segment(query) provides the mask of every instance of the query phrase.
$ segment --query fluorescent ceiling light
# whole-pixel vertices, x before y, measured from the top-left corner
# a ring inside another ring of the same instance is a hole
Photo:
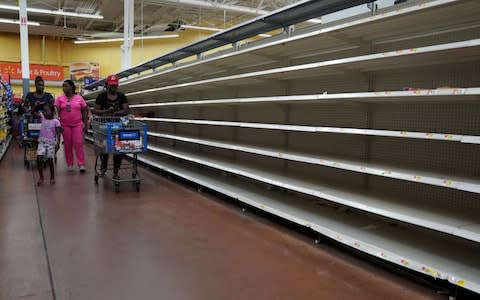
[[[322,22],[322,20],[320,19],[312,19],[305,21],[307,22],[317,24],[321,24]]]
[[[213,31],[218,32],[223,31],[223,29],[208,27],[197,26],[191,25],[181,25],[181,28],[194,29],[209,31]]]
[[[101,15],[97,14],[89,14],[70,12],[66,12],[62,10],[52,10],[35,8],[27,7],[27,12],[33,13],[44,14],[57,15],[75,17],[82,18],[101,19],[105,18]],[[0,5],[0,9],[6,10],[10,10],[19,11],[19,7],[18,6],[6,5]]]
[[[122,38],[112,38],[110,39],[102,39],[82,40],[75,40],[74,43],[77,44],[101,43],[116,42],[122,42],[125,40]],[[172,34],[170,35],[149,36],[139,37],[134,37],[134,40],[139,40],[156,39],[173,38],[177,38],[180,36],[177,34]]]
[[[8,19],[0,18],[0,23],[15,24],[20,24],[20,21],[18,20]],[[40,26],[40,24],[39,22],[29,21],[28,20],[27,25],[32,26]]]

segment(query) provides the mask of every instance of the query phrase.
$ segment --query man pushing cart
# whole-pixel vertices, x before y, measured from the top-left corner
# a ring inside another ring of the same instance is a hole
[[[111,178],[117,192],[121,182],[133,182],[138,192],[140,188],[140,178],[137,171],[137,153],[147,151],[147,126],[146,124],[127,117],[129,109],[127,99],[125,95],[118,91],[119,79],[116,75],[109,75],[106,80],[106,91],[98,95],[93,112],[94,116],[92,122],[92,126],[96,157],[95,168],[95,182],[98,183],[98,179],[106,176]],[[128,165],[122,167],[122,159],[125,154],[129,154],[131,158]],[[113,154],[113,167],[109,168],[108,165],[109,154]]]

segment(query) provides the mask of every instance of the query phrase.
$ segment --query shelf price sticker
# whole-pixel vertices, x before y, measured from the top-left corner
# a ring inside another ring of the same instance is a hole
[[[384,252],[380,252],[379,251],[378,256],[385,258],[387,258],[387,256]]]
[[[458,280],[457,279],[456,284],[462,287],[465,287],[466,283],[465,280]]]
[[[444,179],[443,182],[444,185],[447,186],[452,186],[453,182],[452,180]]]
[[[407,260],[403,259],[402,258],[401,262],[404,266],[408,266],[409,264],[409,262]]]
[[[423,180],[422,179],[422,177],[418,175],[415,175],[413,176],[414,180],[419,181]]]
[[[432,133],[425,133],[425,136],[429,138],[433,138],[434,136],[434,134]]]
[[[339,241],[343,241],[343,240],[342,236],[338,235],[337,234],[336,239]]]
[[[453,135],[450,134],[446,134],[444,135],[445,139],[449,140],[453,139]]]
[[[400,131],[400,135],[402,136],[406,136],[409,134],[405,131]]]
[[[438,275],[438,272],[435,270],[431,268],[423,266],[422,269],[422,271],[435,277],[439,276]]]
[[[360,248],[360,246],[361,246],[359,242],[355,242],[354,245],[355,247]]]

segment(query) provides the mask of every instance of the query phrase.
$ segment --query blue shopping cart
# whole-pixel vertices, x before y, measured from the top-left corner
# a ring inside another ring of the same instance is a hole
[[[129,182],[133,183],[137,191],[139,191],[141,179],[138,173],[138,162],[137,155],[142,152],[146,152],[148,147],[147,124],[127,117],[102,117],[94,116],[92,120],[92,127],[95,153],[96,157],[95,164],[95,183],[98,184],[99,178],[111,178],[117,193],[121,182]],[[101,166],[101,157],[108,154],[119,155],[123,155],[127,154],[132,159],[117,168],[110,166]]]

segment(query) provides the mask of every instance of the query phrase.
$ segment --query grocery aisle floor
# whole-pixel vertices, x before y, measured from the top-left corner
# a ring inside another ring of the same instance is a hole
[[[89,163],[87,174],[67,173],[61,155],[57,169],[57,185],[47,185],[37,188],[34,183],[38,173],[23,168],[23,155],[14,142],[0,165],[0,299],[67,299],[272,299],[444,299],[431,290],[340,252],[326,245],[314,246],[311,240],[262,218],[243,213],[237,208],[212,196],[198,193],[191,188],[168,180],[147,170],[142,170],[144,181],[139,194],[129,185],[121,186],[121,194],[114,193],[111,184],[102,182],[95,187],[92,172],[94,159],[91,148],[87,147]],[[39,205],[45,234],[46,251],[41,230],[37,204]],[[50,278],[46,252],[49,259],[51,272]]]

